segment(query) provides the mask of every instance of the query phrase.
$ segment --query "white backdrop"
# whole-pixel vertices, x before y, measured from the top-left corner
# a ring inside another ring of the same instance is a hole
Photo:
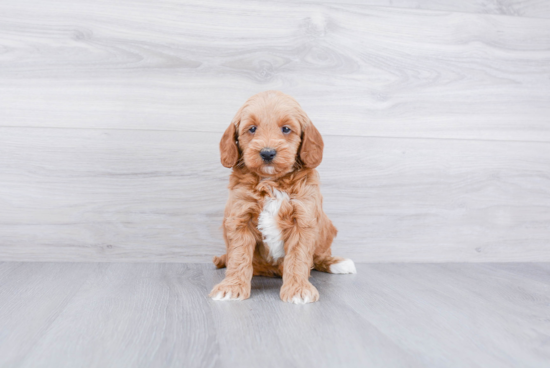
[[[0,260],[77,260],[205,262],[225,251],[220,228],[229,172],[219,164],[218,141],[239,106],[250,96],[262,90],[278,89],[297,98],[325,138],[325,159],[320,168],[326,211],[340,231],[333,248],[335,254],[361,261],[550,261],[550,2],[540,1],[508,1],[506,6],[488,6],[474,0],[456,2],[370,1],[334,5],[277,1],[59,1],[20,1],[0,4]]]

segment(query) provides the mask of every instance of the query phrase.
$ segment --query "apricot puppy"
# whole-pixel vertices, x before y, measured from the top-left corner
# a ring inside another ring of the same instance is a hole
[[[215,300],[249,299],[251,288],[252,275],[273,276],[282,276],[283,281],[280,296],[283,301],[301,304],[319,300],[319,291],[308,281],[311,269],[331,273],[356,273],[354,261],[331,256],[331,244],[338,231],[323,211],[318,174],[315,169],[322,161],[324,144],[320,134],[295,99],[278,91],[265,91],[251,97],[237,112],[223,136],[220,143],[221,162],[225,167],[233,169],[230,176],[229,195],[224,214],[223,231],[227,250],[227,254],[214,258],[214,264],[219,268],[227,267],[225,279],[214,287],[210,295]]]

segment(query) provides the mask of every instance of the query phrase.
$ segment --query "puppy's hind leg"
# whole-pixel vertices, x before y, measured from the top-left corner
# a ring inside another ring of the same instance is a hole
[[[226,254],[224,254],[219,257],[215,256],[213,258],[213,262],[216,267],[217,268],[219,269],[227,267],[226,266],[226,258],[227,258]]]
[[[314,269],[318,271],[330,273],[335,274],[353,274],[357,273],[356,268],[354,263],[351,259],[347,259],[339,257],[327,256],[320,256],[314,255]]]

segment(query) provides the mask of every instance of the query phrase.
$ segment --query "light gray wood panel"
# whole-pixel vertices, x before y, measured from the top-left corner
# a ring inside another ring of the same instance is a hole
[[[1,365],[12,367],[244,367],[335,367],[547,367],[550,363],[548,309],[550,301],[550,263],[490,264],[357,264],[357,275],[332,275],[313,271],[311,280],[321,292],[320,301],[309,305],[294,305],[281,302],[278,295],[282,279],[254,277],[251,299],[240,302],[213,302],[206,297],[212,286],[223,278],[223,270],[215,270],[212,265],[174,264],[150,264],[0,263],[0,296]],[[55,318],[44,312],[51,300],[65,300],[65,304],[54,306]],[[36,337],[36,326],[49,326]],[[20,338],[27,336],[33,344]],[[16,355],[16,360],[5,359]]]
[[[242,303],[222,303],[215,301],[210,301],[212,313],[219,339],[220,353],[224,366],[229,368],[237,366],[252,367],[266,366],[271,367],[291,366],[296,367],[310,367],[313,361],[317,367],[390,367],[421,366],[419,357],[408,352],[362,317],[362,313],[357,312],[336,298],[332,298],[320,290],[322,303],[300,307],[290,304],[281,302],[279,295],[282,279],[257,277],[252,280],[252,300]],[[206,285],[215,285],[224,279],[224,270],[213,270],[213,267],[203,267]],[[337,279],[339,275],[333,275],[332,286],[349,284],[355,275],[347,280]],[[312,284],[317,285],[318,273],[313,273]]]
[[[1,128],[0,136],[0,260],[115,260],[136,261],[209,262],[212,256],[225,252],[220,227],[230,171],[220,166],[218,154],[219,134],[152,131]],[[347,137],[325,137],[326,149],[323,163],[319,166],[325,210],[340,230],[333,248],[335,254],[350,257],[357,261],[535,261],[550,260],[550,145],[546,143]]]
[[[25,264],[9,263],[0,263],[0,367],[12,367],[19,366],[22,360],[47,331],[93,271],[103,269],[104,265],[90,264],[79,264],[69,263],[65,264],[31,263]]]
[[[407,352],[421,358],[422,366],[447,367],[546,367],[550,362],[550,351],[546,347],[550,332],[549,324],[541,321],[546,319],[550,297],[550,276],[548,264],[541,266],[547,275],[544,280],[535,283],[531,277],[532,269],[541,265],[518,264],[513,267],[518,271],[512,274],[507,271],[509,265],[459,264],[428,265],[424,264],[387,264],[381,265],[371,264],[358,266],[358,277],[346,281],[345,288],[328,274],[316,274],[319,290],[323,290],[328,302],[339,301],[360,315]]]
[[[461,138],[550,141],[550,20],[479,14],[455,13],[342,4],[251,2],[158,2],[19,1],[0,4],[0,125],[19,126],[129,129],[150,129],[222,132],[238,108],[250,95],[266,89],[279,89],[296,97],[324,134],[373,136]]]
[[[217,354],[219,350],[206,291],[202,274],[203,266],[170,264],[114,264],[95,272],[66,307],[56,321],[26,355],[20,367],[36,367],[38,363],[42,367],[213,367],[219,358]],[[29,273],[33,271],[29,266],[24,265]],[[59,269],[65,264],[58,264]]]
[[[491,14],[497,14],[513,16],[550,18],[550,2],[543,0],[470,0],[464,1],[442,0],[424,1],[426,0],[399,0],[404,2],[406,7],[435,10],[452,11],[456,11]],[[400,7],[401,4],[394,4]]]
[[[330,1],[330,3],[338,3],[377,6],[414,9],[475,13],[527,17],[546,18],[550,18],[550,2],[543,0],[462,0],[458,1],[448,0],[339,0],[337,1]]]

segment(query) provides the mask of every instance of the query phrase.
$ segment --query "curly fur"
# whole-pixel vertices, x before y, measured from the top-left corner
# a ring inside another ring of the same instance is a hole
[[[221,163],[233,169],[230,177],[229,196],[224,215],[223,226],[227,254],[214,258],[214,264],[219,268],[227,267],[225,279],[212,290],[210,296],[217,300],[245,299],[250,296],[252,275],[281,276],[283,280],[280,296],[282,300],[299,304],[317,301],[319,297],[318,291],[308,280],[311,269],[332,273],[355,273],[353,261],[331,256],[330,248],[337,231],[323,210],[318,174],[315,169],[322,161],[324,144],[321,136],[307,115],[293,98],[278,91],[266,91],[253,96],[240,108],[224,134],[220,143]],[[260,151],[266,148],[275,149],[277,153],[272,162],[265,162],[260,155]],[[282,127],[287,127],[291,132],[284,133]]]

